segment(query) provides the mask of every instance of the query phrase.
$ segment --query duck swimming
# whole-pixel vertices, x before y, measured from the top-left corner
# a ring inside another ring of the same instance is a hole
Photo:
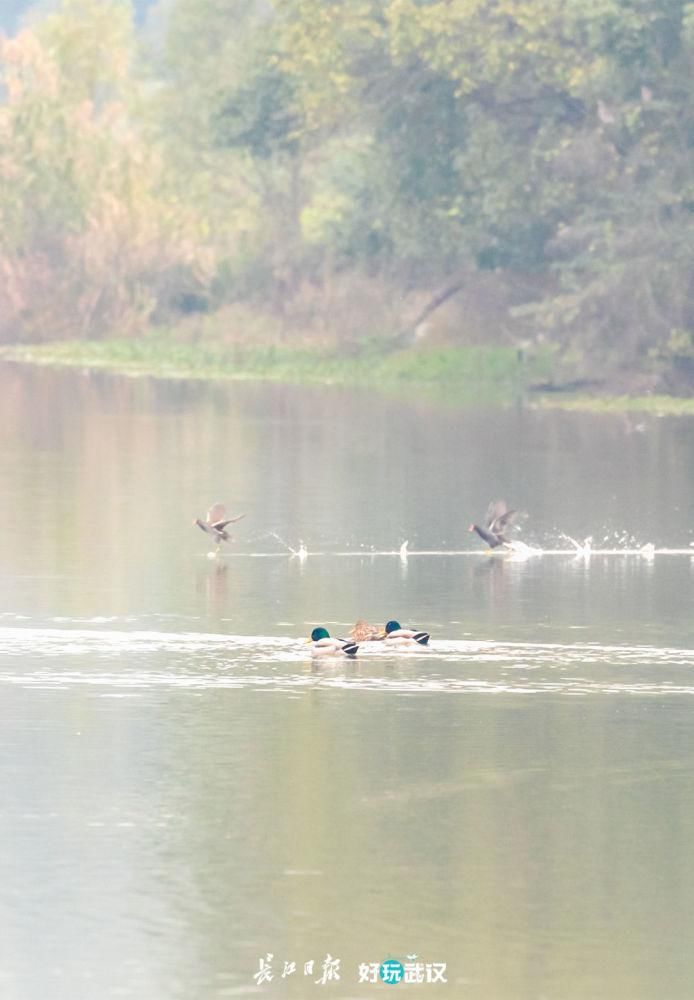
[[[423,646],[428,644],[430,638],[430,634],[423,630],[418,630],[407,628],[403,628],[400,623],[394,620],[390,620],[386,625],[382,637],[387,645],[409,645],[413,642]]]
[[[509,543],[505,533],[514,523],[520,515],[518,511],[514,509],[509,510],[504,500],[490,502],[485,518],[485,528],[475,523],[471,524],[468,530],[476,532],[492,549]]]
[[[357,642],[362,642],[380,640],[384,639],[384,630],[370,624],[364,620],[359,619],[355,624],[350,631],[350,636]]]
[[[226,530],[227,525],[237,522],[245,516],[245,514],[240,514],[230,518],[226,518],[226,509],[224,503],[216,503],[211,506],[206,515],[205,522],[198,518],[194,519],[193,524],[199,527],[208,534],[213,537],[219,550],[222,541],[229,541],[231,536]]]
[[[343,639],[331,637],[328,631],[323,627],[315,627],[312,632],[310,638],[306,641],[311,644],[313,655],[339,655],[344,654],[350,656],[354,656],[359,648],[357,643]]]

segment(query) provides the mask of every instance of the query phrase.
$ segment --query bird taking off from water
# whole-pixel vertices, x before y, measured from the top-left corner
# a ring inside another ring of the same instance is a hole
[[[233,517],[227,518],[225,505],[219,502],[212,505],[208,511],[204,521],[199,518],[194,519],[193,524],[199,527],[214,538],[218,552],[222,541],[229,541],[231,536],[225,529],[228,525],[236,522],[243,518],[246,514],[240,514]]]
[[[492,549],[502,545],[508,545],[509,541],[506,535],[507,531],[512,528],[515,522],[521,515],[519,511],[513,509],[509,510],[506,503],[502,500],[490,502],[485,519],[485,528],[473,523],[469,528],[470,532],[475,531]]]

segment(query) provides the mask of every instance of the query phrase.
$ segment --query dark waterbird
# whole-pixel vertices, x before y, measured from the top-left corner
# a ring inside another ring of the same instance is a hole
[[[492,549],[510,542],[505,534],[515,523],[520,516],[520,512],[514,509],[509,510],[506,503],[502,500],[490,502],[486,515],[484,528],[475,523],[470,525],[469,532],[475,531]]]
[[[237,522],[245,516],[245,514],[240,514],[230,518],[226,518],[226,509],[224,503],[215,503],[209,509],[204,521],[197,517],[192,523],[197,526],[202,530],[213,537],[218,547],[220,546],[222,541],[229,541],[231,536],[225,529],[229,524]]]

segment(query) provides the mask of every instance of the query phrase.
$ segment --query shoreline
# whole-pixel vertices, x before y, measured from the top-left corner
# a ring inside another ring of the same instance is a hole
[[[530,385],[546,376],[548,358],[521,359],[512,347],[474,347],[417,348],[387,353],[375,346],[363,347],[358,353],[346,354],[319,348],[275,346],[221,348],[175,342],[162,338],[147,338],[138,340],[64,341],[35,344],[8,344],[0,346],[0,361],[56,368],[78,368],[136,377],[222,381],[263,381],[299,385],[320,385],[344,388],[376,388],[390,395],[413,391],[446,404],[484,403],[509,406],[521,402],[532,409],[556,409],[607,414],[636,413],[658,416],[694,416],[694,398],[662,395],[595,394],[533,391]]]

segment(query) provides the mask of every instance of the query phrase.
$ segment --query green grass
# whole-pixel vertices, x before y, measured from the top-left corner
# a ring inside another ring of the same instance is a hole
[[[0,348],[0,358],[36,364],[110,370],[127,374],[166,377],[233,379],[259,379],[285,382],[377,387],[389,391],[414,389],[453,401],[488,399],[502,401],[517,398],[528,378],[542,376],[539,365],[530,366],[520,361],[514,349],[501,347],[475,347],[432,349],[416,349],[387,353],[375,342],[366,343],[353,353],[346,354],[319,348],[276,346],[259,348],[241,347],[224,350],[153,336],[138,340],[113,340],[97,342],[58,342],[39,345],[10,345]]]
[[[552,361],[551,353],[522,360],[513,348],[500,346],[431,348],[421,347],[387,353],[379,340],[367,341],[348,354],[325,348],[277,346],[220,348],[213,342],[196,344],[161,335],[153,335],[137,340],[118,339],[95,342],[66,341],[35,345],[7,345],[0,348],[0,358],[35,364],[109,370],[130,375],[145,375],[164,378],[253,379],[299,384],[322,384],[376,388],[389,393],[407,394],[411,392],[449,404],[480,403],[509,404],[522,396],[527,385],[549,378]],[[556,408],[604,413],[625,412],[694,415],[694,399],[666,396],[601,396],[554,393],[532,396],[532,405],[539,408]]]
[[[534,406],[545,409],[561,409],[573,411],[583,411],[597,413],[613,413],[640,412],[659,416],[672,415],[694,415],[694,399],[655,394],[651,396],[595,396],[550,394],[545,396],[540,395],[534,398]]]

